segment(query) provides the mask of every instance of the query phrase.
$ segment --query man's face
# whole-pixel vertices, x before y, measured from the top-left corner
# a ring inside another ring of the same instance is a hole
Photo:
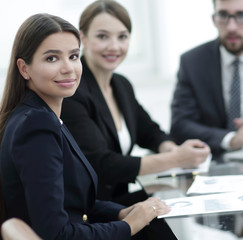
[[[213,16],[213,20],[215,25],[218,30],[219,34],[219,38],[221,43],[227,50],[233,54],[238,55],[240,55],[243,51],[243,0],[216,0],[215,3],[215,13]]]

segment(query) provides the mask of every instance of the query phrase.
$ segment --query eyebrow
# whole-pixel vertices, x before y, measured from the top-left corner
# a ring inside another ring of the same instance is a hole
[[[100,29],[96,31],[98,32],[102,32],[109,33],[109,31],[101,29]],[[129,33],[129,31],[127,30],[123,30],[125,31],[121,31],[118,33]]]
[[[63,51],[52,49],[48,50],[47,51],[43,53],[43,55],[51,53],[54,54],[61,54],[62,52]],[[70,53],[75,53],[80,52],[80,48],[75,48],[77,49],[72,49],[72,50],[68,52]]]
[[[226,10],[221,9],[223,10],[218,10],[217,13],[228,13],[228,11]],[[242,13],[243,13],[243,10],[238,10],[240,11],[236,11],[235,14]]]

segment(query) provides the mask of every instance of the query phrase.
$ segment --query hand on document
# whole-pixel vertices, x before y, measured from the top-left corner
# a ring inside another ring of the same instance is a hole
[[[118,217],[119,219],[124,221],[128,223],[131,229],[131,233],[132,237],[135,234],[150,223],[153,219],[160,215],[162,215],[166,214],[170,211],[170,207],[158,198],[154,197],[151,197],[142,202],[139,202],[127,208],[121,210]]]

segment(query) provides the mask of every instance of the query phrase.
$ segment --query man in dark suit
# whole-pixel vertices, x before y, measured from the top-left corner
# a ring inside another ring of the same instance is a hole
[[[232,64],[238,58],[239,65],[238,80],[243,77],[243,13],[243,0],[213,0],[215,12],[212,17],[214,24],[218,30],[219,35],[218,39],[201,45],[185,53],[181,56],[178,74],[178,81],[176,86],[172,103],[172,118],[171,133],[177,143],[181,143],[187,139],[194,138],[199,138],[209,145],[215,157],[225,151],[240,149],[243,145],[243,134],[242,103],[243,91],[231,94],[231,85],[234,68]],[[238,107],[238,113],[233,117],[229,110],[234,110],[233,107]],[[236,97],[237,93],[239,97],[237,101],[233,103],[231,108],[231,95]],[[234,89],[241,90],[243,84],[238,82],[239,86]]]

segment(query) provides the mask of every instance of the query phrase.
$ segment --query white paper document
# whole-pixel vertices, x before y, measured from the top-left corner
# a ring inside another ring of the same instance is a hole
[[[158,218],[182,217],[193,215],[209,214],[216,213],[224,213],[239,212],[243,211],[243,191],[241,192],[223,193],[197,196],[189,197],[179,198],[164,200],[165,203],[171,207],[171,211],[167,214],[159,216]]]
[[[173,176],[171,177],[183,175],[190,174],[196,175],[196,174],[208,172],[210,166],[212,155],[210,154],[205,161],[198,166],[198,168],[189,169],[177,168],[173,168],[169,170],[161,172],[157,174],[157,177],[161,178],[164,177],[168,177]]]
[[[241,149],[239,150],[233,151],[225,153],[223,156],[223,157],[226,161],[229,160],[227,161],[232,160],[243,161],[243,149]]]
[[[243,191],[243,175],[235,175],[215,176],[201,176],[197,175],[191,186],[187,191],[187,195],[191,195],[219,193],[228,192],[239,191]]]

